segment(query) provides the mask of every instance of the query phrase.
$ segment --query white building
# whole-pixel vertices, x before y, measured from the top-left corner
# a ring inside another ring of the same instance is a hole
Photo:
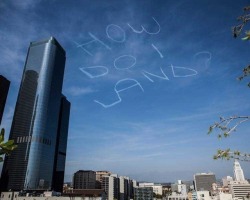
[[[174,184],[171,184],[171,187],[172,191],[178,193],[182,195],[187,195],[187,185],[183,184],[181,180],[178,180],[178,182]]]
[[[235,181],[245,181],[245,179],[243,171],[238,161],[238,160],[235,159],[234,164],[234,175]]]
[[[194,200],[211,200],[212,199],[210,195],[209,196],[209,191],[195,191],[194,193],[193,191],[192,198]]]
[[[185,195],[174,192],[172,192],[172,194],[168,196],[168,200],[188,200],[188,195],[187,194]]]
[[[102,189],[104,189],[104,191],[105,191],[107,195],[107,199],[109,200],[113,200],[114,198],[114,177],[106,175],[103,175],[102,178]]]
[[[231,193],[234,199],[246,199],[246,197],[249,193],[250,195],[250,185],[247,180],[245,180],[244,174],[239,162],[237,161],[239,160],[235,160],[234,163],[234,175],[235,179],[234,181],[230,181],[228,185],[230,193]]]
[[[117,174],[110,174],[112,175],[108,175],[102,176],[102,189],[104,189],[104,191],[105,191],[107,195],[107,199],[109,200],[118,199],[119,193],[121,191],[117,191],[119,190],[120,179],[119,179]],[[125,189],[123,188],[122,188],[123,190]]]
[[[228,187],[229,183],[234,180],[233,179],[231,176],[227,176],[223,178],[222,177],[222,182],[224,187]]]
[[[129,185],[129,179],[130,181],[129,177],[124,176],[120,176],[119,179],[119,185],[120,183],[119,188],[120,188],[119,195],[119,199],[122,200],[129,198],[130,198],[129,195],[130,195],[129,192],[130,194]]]
[[[150,183],[139,183],[139,187],[149,187],[153,188],[153,193],[155,193],[157,195],[162,195],[163,194],[162,190],[163,192],[162,187],[162,185],[158,184]]]
[[[133,186],[134,188],[137,187],[137,181],[136,180],[132,180]]]
[[[239,182],[234,183],[232,182],[229,186],[229,190],[233,197],[233,198],[242,199],[246,198],[247,195],[250,194],[250,184],[248,183],[237,183]]]
[[[226,193],[219,193],[217,197],[218,200],[233,200],[232,194]]]

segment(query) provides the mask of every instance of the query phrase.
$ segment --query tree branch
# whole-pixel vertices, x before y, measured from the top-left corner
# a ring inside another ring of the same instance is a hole
[[[220,159],[224,159],[229,160],[233,158],[233,159],[237,159],[241,161],[248,161],[249,163],[250,159],[250,154],[246,153],[241,153],[241,152],[237,150],[238,151],[232,151],[229,149],[223,150],[219,149],[218,151],[217,149],[217,154],[213,157],[215,160]]]
[[[220,131],[218,135],[218,138],[222,138],[222,136],[227,137],[234,131],[236,131],[236,128],[241,124],[245,122],[250,120],[250,116],[233,116],[226,118],[220,117],[220,121],[215,123],[209,127],[208,134],[210,134],[212,133],[214,129],[219,129]],[[231,128],[230,126],[234,121],[235,123]]]

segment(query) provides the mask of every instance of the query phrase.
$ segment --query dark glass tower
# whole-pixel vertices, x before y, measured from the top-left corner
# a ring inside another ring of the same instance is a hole
[[[1,181],[1,187],[2,191],[11,189],[14,190],[48,190],[62,187],[63,179],[56,182],[59,173],[62,177],[64,173],[69,119],[70,104],[61,93],[62,87],[65,64],[65,51],[57,41],[52,37],[46,40],[31,43],[29,48],[17,101],[9,139],[13,139],[18,146],[5,160],[2,172]]]
[[[11,82],[4,77],[5,76],[0,75],[0,125],[1,123],[3,114],[6,101],[9,89],[10,83]]]

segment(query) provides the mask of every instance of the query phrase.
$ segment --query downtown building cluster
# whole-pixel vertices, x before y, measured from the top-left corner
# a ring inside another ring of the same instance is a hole
[[[193,185],[184,184],[179,180],[178,183],[171,185],[171,189],[172,193],[166,196],[168,200],[250,200],[250,186],[249,182],[245,179],[243,171],[238,160],[234,160],[234,178],[229,176],[224,177],[221,182],[218,182],[215,177],[215,174],[211,173],[199,173],[194,175]]]
[[[117,199],[122,200],[126,200],[133,199],[134,197],[134,189],[137,185],[137,182],[135,180],[131,180],[129,177],[123,176],[119,176],[108,171],[95,171],[97,172],[90,170],[80,170],[75,173],[74,172],[73,181],[73,190],[95,189],[99,189],[103,191],[106,195],[108,200]],[[65,191],[65,193],[69,193],[71,191]]]
[[[158,196],[162,197],[162,185],[153,183],[143,182],[139,182],[126,176],[120,176],[117,174],[112,173],[108,171],[100,171],[84,170],[80,170],[73,174],[72,187],[65,185],[64,190],[64,194],[77,194],[81,193],[83,194],[87,192],[97,192],[102,193],[101,198],[109,200],[115,200],[146,199],[153,199],[154,196]]]

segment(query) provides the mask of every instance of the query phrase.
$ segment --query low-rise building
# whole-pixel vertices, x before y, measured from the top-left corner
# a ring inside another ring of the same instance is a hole
[[[153,188],[151,187],[138,187],[134,188],[134,200],[153,200]]]
[[[139,183],[139,187],[149,187],[153,188],[153,193],[155,193],[157,195],[162,195],[163,194],[162,185],[160,184],[151,183],[147,183],[143,182],[145,183]]]
[[[248,182],[242,183],[238,183],[234,181],[232,182],[230,182],[229,186],[229,190],[232,195],[234,199],[242,199],[247,198],[247,197],[250,193],[250,184]]]
[[[188,200],[188,194],[180,194],[176,192],[172,192],[172,194],[168,196],[168,200]]]

